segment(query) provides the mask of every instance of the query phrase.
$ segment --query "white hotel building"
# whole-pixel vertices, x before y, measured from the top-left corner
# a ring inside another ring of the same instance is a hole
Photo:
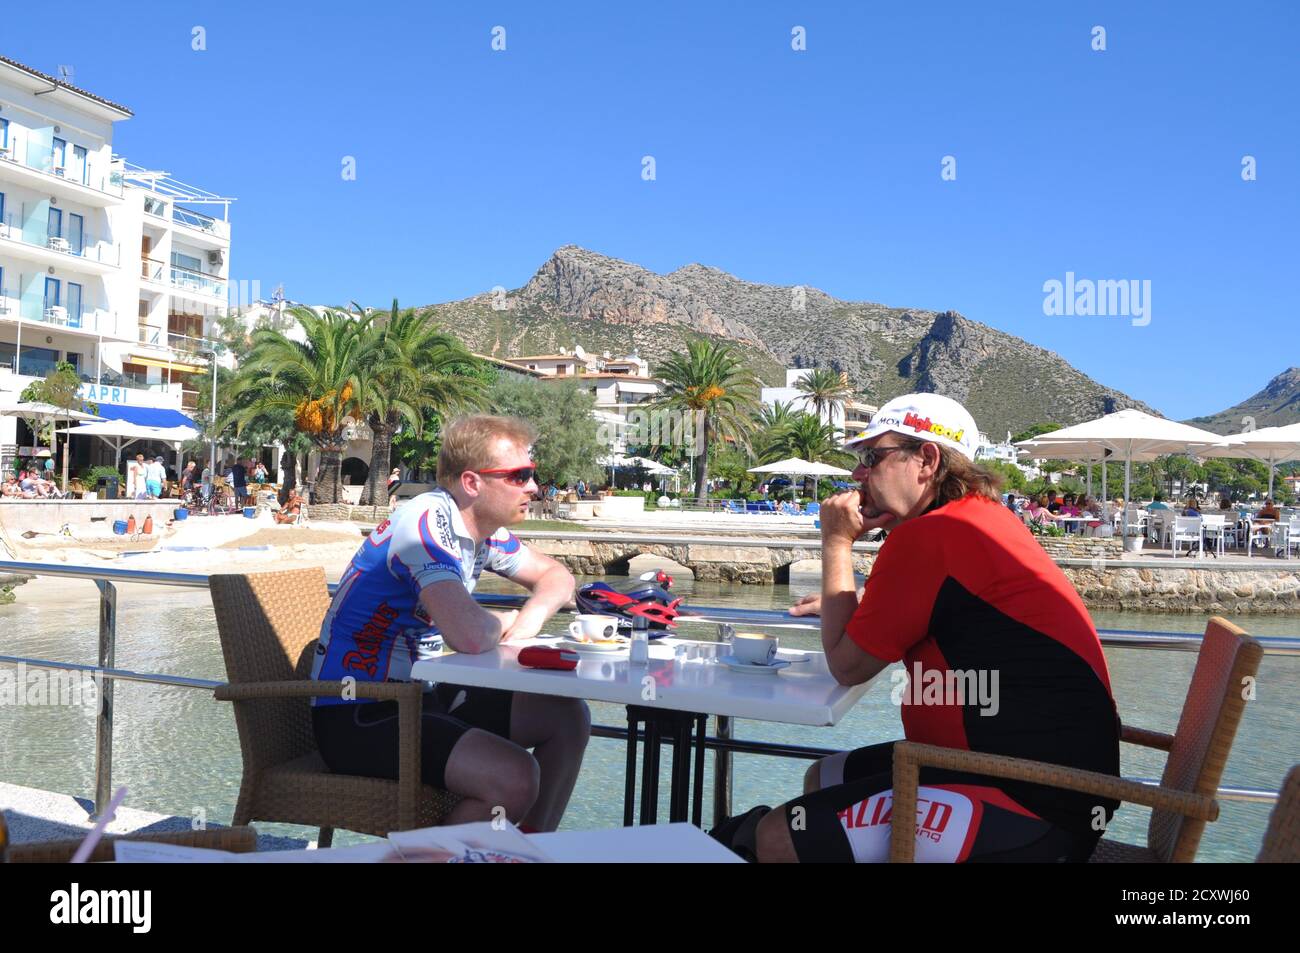
[[[200,339],[212,335],[212,321],[227,310],[230,248],[229,205],[232,201],[126,162],[112,150],[114,124],[132,117],[131,110],[0,56],[0,404],[15,403],[21,391],[63,359],[77,368],[84,382],[82,396],[97,403],[101,417],[159,426],[188,424],[198,398],[190,377],[210,366]],[[32,434],[18,417],[0,417],[0,454],[5,461],[32,443]],[[86,438],[72,442],[72,471],[94,463],[111,463],[112,453],[100,441]]]

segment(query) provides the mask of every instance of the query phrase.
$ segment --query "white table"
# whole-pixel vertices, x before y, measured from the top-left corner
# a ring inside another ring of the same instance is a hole
[[[558,832],[526,835],[554,861],[571,863],[743,863],[741,858],[692,824],[674,823],[666,825],[617,828],[595,831]]]
[[[834,726],[865,692],[868,686],[843,687],[827,672],[823,653],[781,650],[780,658],[810,658],[775,674],[741,675],[718,663],[699,660],[680,662],[673,657],[677,645],[711,645],[666,637],[650,644],[650,662],[633,666],[625,649],[617,653],[584,653],[575,671],[530,669],[517,663],[518,650],[529,645],[556,645],[552,638],[504,644],[480,656],[452,653],[413,663],[412,679],[598,701],[627,705],[629,718],[628,769],[625,790],[625,824],[631,824],[635,783],[638,724],[646,722],[641,809],[641,823],[653,823],[657,810],[660,734],[667,728],[675,742],[669,820],[685,820],[690,781],[687,766],[692,728],[695,736],[695,794],[692,811],[698,824],[701,813],[705,716],[718,716],[720,735],[733,717],[810,726]]]

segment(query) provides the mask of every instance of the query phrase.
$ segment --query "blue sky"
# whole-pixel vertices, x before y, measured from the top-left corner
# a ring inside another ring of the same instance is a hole
[[[1059,353],[1087,374],[1179,418],[1218,411],[1247,397],[1300,357],[1297,292],[1300,207],[1300,6],[1292,3],[587,3],[221,3],[130,2],[108,14],[102,3],[9,4],[0,53],[48,72],[70,63],[77,84],[135,110],[117,129],[115,146],[132,161],[235,198],[232,274],[305,301],[425,304],[523,284],[557,246],[572,242],[664,273],[695,260],[761,283],[816,286],[839,298],[959,312]],[[1151,281],[1150,324],[1122,316],[1045,316],[1043,283],[1072,271],[1079,279]],[[1255,156],[1257,180],[1242,181],[1242,157]],[[956,157],[956,180],[940,178],[943,156]],[[791,49],[793,27],[806,28],[806,51]],[[206,29],[206,51],[192,50],[192,27]],[[506,50],[492,51],[492,27],[504,26]],[[356,181],[341,176],[344,156],[356,157]],[[641,178],[644,155],[655,157],[656,180]],[[1093,51],[1093,27],[1105,27],[1106,51]]]

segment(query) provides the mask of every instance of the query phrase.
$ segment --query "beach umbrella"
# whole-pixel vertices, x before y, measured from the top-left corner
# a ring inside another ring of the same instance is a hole
[[[18,416],[30,420],[75,421],[102,421],[104,418],[82,411],[73,410],[46,403],[29,401],[21,401],[13,403],[0,404],[0,416]],[[67,438],[65,438],[65,450],[62,461],[62,486],[66,492],[68,481],[68,465]]]
[[[1108,452],[1125,463],[1125,503],[1131,502],[1131,464],[1165,454],[1185,452],[1195,454],[1208,447],[1218,446],[1235,440],[1199,428],[1158,417],[1133,409],[1125,409],[1090,421],[1048,433],[1016,445],[1031,443],[1034,455],[1045,457],[1053,453],[1088,451],[1097,457],[1102,457]],[[1052,458],[1084,459],[1085,456]]]
[[[1300,459],[1300,423],[1269,427],[1225,437],[1223,443],[1197,451],[1197,456],[1205,458],[1220,458],[1253,459],[1266,463],[1269,468],[1268,497],[1272,499],[1273,493],[1275,469],[1277,464]]]

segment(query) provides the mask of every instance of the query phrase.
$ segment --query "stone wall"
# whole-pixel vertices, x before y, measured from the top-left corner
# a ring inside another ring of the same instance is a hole
[[[1099,609],[1207,614],[1300,614],[1300,563],[1292,568],[1262,569],[1140,567],[1062,567],[1065,573],[1090,608]]]
[[[335,503],[333,504],[311,504],[308,509],[308,515],[311,520],[344,522],[351,521],[375,524],[389,517],[391,510],[386,506],[356,506],[345,503]]]
[[[1123,552],[1122,539],[1118,537],[1098,538],[1074,535],[1069,535],[1062,537],[1036,536],[1044,550],[1055,559],[1093,559],[1099,557],[1110,559],[1122,558]]]

